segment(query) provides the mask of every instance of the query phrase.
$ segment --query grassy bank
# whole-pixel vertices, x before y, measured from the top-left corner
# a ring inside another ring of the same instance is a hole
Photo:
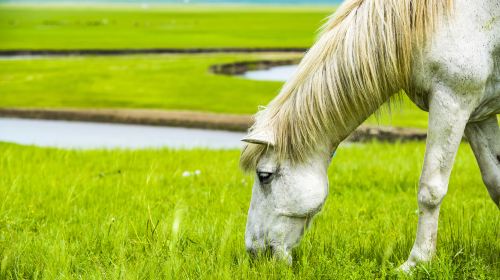
[[[150,108],[173,109],[239,113],[251,113],[256,111],[258,105],[267,103],[278,90],[282,83],[261,83],[244,79],[212,74],[209,70],[210,65],[241,60],[278,59],[281,55],[165,55],[153,56],[101,57],[81,57],[7,61],[0,61],[0,78],[2,89],[0,96],[0,104],[5,107],[61,107],[84,108]]]
[[[295,262],[290,268],[269,260],[250,261],[245,252],[243,238],[246,215],[251,189],[251,177],[242,175],[237,169],[238,151],[181,151],[159,150],[131,151],[67,151],[0,144],[0,278],[33,278],[37,279],[76,278],[93,279],[97,278],[248,279],[316,279],[321,278],[344,279],[369,279],[385,277],[406,258],[412,244],[417,220],[416,188],[425,144],[417,143],[391,145],[372,143],[341,148],[330,169],[330,194],[324,210],[316,219],[301,245],[295,252]],[[433,263],[419,268],[414,277],[421,279],[499,279],[500,220],[496,206],[490,201],[469,148],[464,145],[460,150],[451,180],[450,190],[442,208],[437,256]],[[183,177],[182,172],[200,170],[200,176]]]
[[[63,6],[59,7],[41,6],[37,7],[0,5],[0,49],[82,49],[93,48],[101,49],[118,48],[196,48],[219,47],[309,47],[314,40],[315,32],[322,23],[323,19],[333,11],[333,7],[314,8],[300,7],[293,8],[246,6],[153,6],[148,9],[140,9],[138,5],[134,7],[93,7],[77,6],[73,7]]]
[[[273,54],[214,54],[210,55],[163,55],[112,57],[75,57],[27,60],[8,60],[0,61],[0,107],[57,108],[125,108],[189,110],[224,113],[251,114],[256,112],[258,106],[267,104],[278,92],[282,84],[278,82],[258,82],[236,77],[216,75],[209,72],[210,65],[228,62],[267,59],[280,59],[294,57],[290,54],[283,55]],[[401,108],[395,110],[391,118],[383,116],[381,123],[399,126],[418,127],[426,127],[427,116],[413,105],[408,103]],[[373,118],[370,123],[377,123]]]
[[[114,7],[98,6],[22,6],[0,5],[0,49],[69,49],[156,48],[259,47],[308,47],[313,43],[315,34],[322,21],[335,8],[331,7],[205,6],[153,6],[148,9],[129,6]],[[0,107],[57,108],[108,108],[190,110],[221,113],[254,114],[258,106],[267,104],[279,91],[281,83],[249,81],[239,78],[212,75],[208,70],[210,65],[237,61],[288,58],[292,55],[261,54],[257,55],[174,55],[152,56],[53,58],[28,61],[17,60],[0,61]],[[383,115],[380,124],[425,128],[427,116],[407,102],[401,109],[396,109],[391,118]],[[379,123],[372,117],[369,123]]]

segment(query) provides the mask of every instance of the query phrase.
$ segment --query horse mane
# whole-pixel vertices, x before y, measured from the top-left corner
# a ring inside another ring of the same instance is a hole
[[[293,77],[286,82],[279,94],[267,107],[256,114],[254,124],[249,132],[269,128],[274,136],[273,148],[279,160],[288,159],[295,163],[304,162],[313,150],[320,145],[339,143],[350,134],[353,125],[357,126],[396,93],[408,88],[411,73],[412,55],[414,49],[422,46],[436,27],[440,18],[451,11],[454,0],[346,0],[329,19],[322,28],[318,40],[305,55]],[[240,161],[241,168],[246,171],[254,170],[259,159],[267,149],[266,145],[246,144],[243,149]]]

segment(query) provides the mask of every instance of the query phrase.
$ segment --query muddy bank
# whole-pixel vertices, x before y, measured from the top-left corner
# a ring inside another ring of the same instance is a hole
[[[257,70],[266,70],[278,66],[292,65],[300,63],[300,58],[295,59],[279,60],[269,60],[249,61],[245,61],[223,64],[212,65],[209,70],[213,73],[217,74],[228,75],[241,75],[248,71]]]
[[[38,49],[0,50],[0,56],[7,56],[5,57],[14,56],[83,56],[87,55],[108,56],[132,55],[137,54],[196,54],[219,53],[263,53],[270,52],[293,53],[303,53],[308,49],[302,48],[186,48],[188,49],[180,48],[154,48],[152,49],[96,49],[68,50]]]
[[[426,139],[426,133],[424,130],[413,128],[387,127],[379,126],[369,126],[363,125],[353,132],[347,140],[351,142],[365,142],[375,140],[383,141],[387,142],[408,141],[421,141]]]
[[[4,108],[0,110],[0,117],[10,117],[32,119],[65,120],[72,121],[84,121],[108,123],[140,124],[147,125],[179,127],[211,129],[233,131],[246,131],[251,125],[253,121],[251,116],[247,115],[218,114],[201,112],[179,111],[147,110],[117,109],[20,109]],[[361,126],[350,136],[348,140],[354,142],[364,142],[374,140],[390,142],[401,141],[417,141],[426,139],[426,134],[424,130],[409,128],[402,128],[371,126]]]
[[[0,110],[0,117],[10,117],[32,119],[64,120],[73,121],[83,121],[109,123],[138,124],[160,126],[182,127],[193,128],[213,129],[233,131],[245,131],[252,124],[252,120],[251,116],[241,115],[217,114],[209,113],[181,111],[145,110],[123,109],[16,109],[4,108]]]

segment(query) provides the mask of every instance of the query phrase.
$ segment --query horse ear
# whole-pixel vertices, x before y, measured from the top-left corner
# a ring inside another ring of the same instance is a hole
[[[274,146],[275,142],[274,140],[274,136],[270,130],[266,129],[257,129],[259,130],[254,130],[250,132],[247,136],[242,139],[242,141],[247,143],[265,145],[270,146]]]

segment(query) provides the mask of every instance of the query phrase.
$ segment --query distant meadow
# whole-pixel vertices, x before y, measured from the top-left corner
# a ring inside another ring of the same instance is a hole
[[[298,4],[303,5],[333,5],[341,3],[341,0],[144,0],[146,1],[140,0],[78,0],[80,1],[72,0],[23,0],[0,0],[0,3],[39,3],[43,4],[48,3],[71,3],[80,4],[85,3],[108,4],[106,3],[114,4],[118,4],[122,3],[127,4],[198,4],[257,4],[261,5],[264,4],[287,4],[294,5]]]

